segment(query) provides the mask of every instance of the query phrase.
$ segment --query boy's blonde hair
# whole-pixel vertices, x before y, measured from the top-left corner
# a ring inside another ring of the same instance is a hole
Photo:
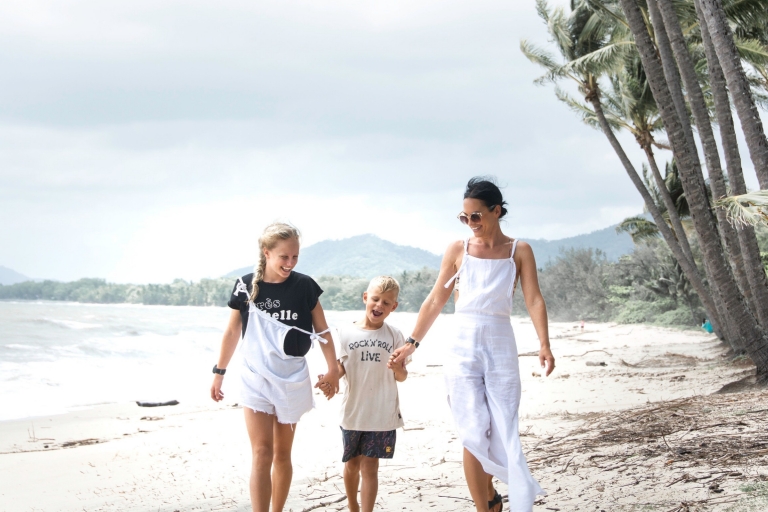
[[[396,291],[396,295],[399,295],[400,290],[400,286],[398,282],[395,278],[388,276],[378,276],[371,280],[368,286],[368,290],[372,290],[377,289],[381,293],[385,293],[392,290]]]
[[[281,241],[292,239],[300,240],[300,234],[298,229],[290,224],[281,222],[274,222],[265,228],[258,241],[259,245],[259,260],[255,268],[252,283],[252,292],[249,300],[255,301],[259,293],[259,283],[263,278],[266,266],[266,257],[263,250],[272,250]]]

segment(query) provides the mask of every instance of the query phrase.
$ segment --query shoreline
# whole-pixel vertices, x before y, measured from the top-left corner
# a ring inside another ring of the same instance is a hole
[[[170,407],[144,408],[132,403],[109,404],[59,415],[0,422],[0,476],[6,484],[0,492],[1,511],[31,509],[54,510],[249,510],[248,487],[250,452],[241,411],[230,394],[224,404],[215,404],[207,398],[208,375],[200,383],[201,398]],[[557,368],[550,378],[541,378],[537,357],[520,356],[523,393],[520,414],[521,439],[533,474],[549,493],[533,510],[590,510],[638,510],[631,502],[670,508],[678,501],[713,491],[694,480],[664,487],[681,473],[675,464],[654,469],[658,476],[631,486],[631,497],[626,488],[612,487],[610,478],[622,477],[606,462],[621,459],[619,445],[603,447],[596,458],[575,452],[591,443],[588,433],[572,434],[591,422],[632,413],[673,400],[710,400],[725,385],[749,376],[754,367],[722,357],[726,350],[714,336],[687,330],[636,325],[590,324],[582,331],[572,323],[551,323]],[[394,459],[382,461],[377,510],[404,510],[414,506],[439,510],[468,510],[471,506],[461,467],[461,451],[444,395],[439,340],[431,339],[420,348],[399,393],[405,429],[399,431]],[[307,414],[298,425],[293,454],[294,478],[286,510],[346,510],[341,473],[341,437],[338,430],[338,399],[328,402],[316,393],[316,409]],[[759,468],[721,481],[719,495],[741,500],[740,487],[768,476]],[[549,441],[568,435],[584,439],[561,461]],[[535,337],[529,320],[512,318],[518,341]],[[726,395],[747,402],[756,392]],[[728,503],[697,510],[727,510]],[[673,447],[678,441],[674,436],[665,438]],[[499,492],[506,494],[506,485],[498,484]],[[589,466],[598,459],[602,466]]]

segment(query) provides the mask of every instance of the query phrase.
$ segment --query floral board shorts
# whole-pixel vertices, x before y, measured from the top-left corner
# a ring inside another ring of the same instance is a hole
[[[340,427],[342,432],[344,448],[342,462],[346,462],[355,457],[362,455],[373,458],[383,458],[388,459],[393,457],[395,449],[396,439],[396,430],[386,431],[367,431],[347,430]]]

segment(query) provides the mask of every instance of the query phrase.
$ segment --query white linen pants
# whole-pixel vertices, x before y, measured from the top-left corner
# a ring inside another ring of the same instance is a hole
[[[509,485],[509,509],[513,512],[532,512],[536,494],[546,494],[530,473],[520,444],[518,424],[518,411],[521,395],[521,384],[516,343],[509,317],[482,315],[457,314],[457,333],[450,346],[446,360],[445,377],[449,403],[460,439],[464,447],[479,460],[486,473],[491,474]]]

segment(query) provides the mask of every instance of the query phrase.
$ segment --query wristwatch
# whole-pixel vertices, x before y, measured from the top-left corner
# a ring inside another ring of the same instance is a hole
[[[414,345],[414,348],[418,348],[420,344],[420,343],[411,337],[408,337],[405,341],[406,344],[410,344]]]
[[[216,364],[211,371],[215,374],[223,375],[226,373],[226,369],[219,369]]]

